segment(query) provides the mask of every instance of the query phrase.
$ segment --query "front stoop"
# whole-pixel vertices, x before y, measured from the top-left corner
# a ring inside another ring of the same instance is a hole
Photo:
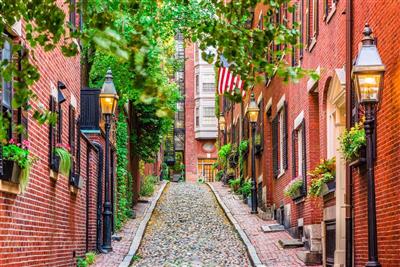
[[[283,239],[278,241],[281,246],[285,249],[290,248],[294,248],[303,247],[304,245],[302,241],[298,239]]]
[[[310,266],[317,265],[321,265],[322,263],[322,257],[321,253],[308,251],[300,251],[296,253],[296,254],[299,259],[304,262],[305,265]]]
[[[269,224],[261,226],[261,229],[264,233],[277,232],[285,231],[285,229],[283,225],[277,224]]]

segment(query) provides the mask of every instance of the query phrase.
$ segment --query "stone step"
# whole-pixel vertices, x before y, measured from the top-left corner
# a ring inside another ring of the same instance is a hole
[[[261,226],[261,230],[265,233],[276,232],[285,231],[285,229],[283,225],[277,224],[269,224]]]
[[[302,241],[298,239],[283,239],[278,241],[281,246],[285,249],[288,248],[292,248],[303,247],[304,245]]]
[[[318,265],[322,264],[322,257],[321,253],[316,252],[304,251],[300,251],[296,253],[296,254],[299,259],[304,262],[305,265],[309,266]]]

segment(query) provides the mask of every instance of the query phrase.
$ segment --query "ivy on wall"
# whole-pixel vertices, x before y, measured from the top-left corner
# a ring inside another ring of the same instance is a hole
[[[116,143],[117,165],[117,193],[117,212],[115,218],[115,226],[118,231],[123,224],[131,214],[131,207],[130,205],[132,201],[132,190],[133,189],[129,188],[130,184],[129,172],[127,171],[128,163],[128,147],[127,149],[128,141],[128,130],[127,126],[126,117],[123,112],[120,112],[118,116],[118,120],[116,124]]]

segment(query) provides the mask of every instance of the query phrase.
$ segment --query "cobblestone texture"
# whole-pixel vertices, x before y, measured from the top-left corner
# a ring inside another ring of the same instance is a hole
[[[291,239],[291,236],[285,231],[281,232],[267,233],[262,232],[261,227],[262,226],[267,224],[278,223],[273,220],[269,221],[263,220],[256,215],[250,214],[250,208],[239,199],[239,197],[229,192],[229,188],[223,185],[219,182],[211,183],[211,184],[216,192],[219,196],[250,240],[252,244],[256,249],[257,255],[265,266],[282,267],[295,267],[306,266],[303,262],[298,259],[296,253],[305,249],[303,248],[284,249],[277,243],[281,239]]]
[[[171,183],[162,196],[156,208],[150,221],[143,240],[138,252],[140,259],[134,262],[132,266],[149,266],[153,267],[158,266],[237,266],[244,267],[250,265],[244,245],[223,212],[209,188],[205,185],[201,185],[182,183]]]

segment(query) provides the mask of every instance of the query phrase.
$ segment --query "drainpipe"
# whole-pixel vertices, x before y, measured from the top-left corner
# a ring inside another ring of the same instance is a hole
[[[352,88],[351,71],[353,63],[353,55],[352,51],[353,39],[353,0],[347,0],[346,5],[346,63],[345,67],[346,75],[346,127],[351,128],[352,112]],[[353,202],[352,194],[353,188],[353,183],[352,170],[347,163],[346,168],[346,193],[345,197],[346,215],[346,267],[352,267],[353,265]]]

